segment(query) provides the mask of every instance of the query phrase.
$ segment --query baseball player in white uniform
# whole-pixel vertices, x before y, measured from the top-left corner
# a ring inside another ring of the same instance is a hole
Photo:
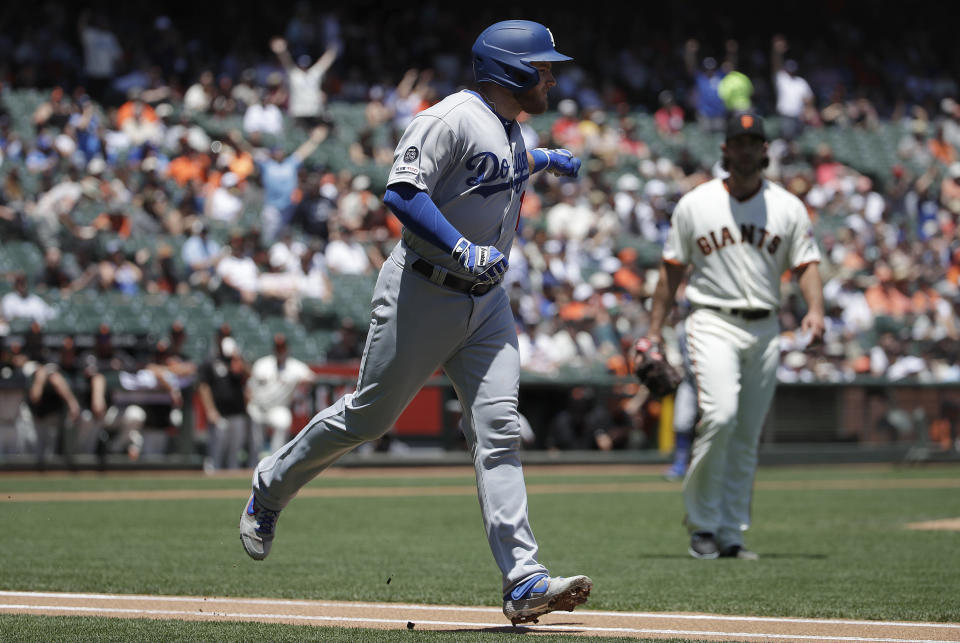
[[[309,366],[297,359],[289,356],[286,338],[281,332],[274,336],[274,353],[260,357],[252,366],[247,386],[249,397],[247,412],[251,420],[249,447],[250,457],[259,459],[267,426],[271,430],[270,453],[275,452],[287,442],[294,417],[290,408],[298,386],[302,384],[314,382],[316,378]]]
[[[585,576],[551,577],[537,559],[538,548],[528,521],[525,485],[518,452],[520,442],[518,414],[519,355],[515,324],[506,291],[500,286],[519,219],[520,206],[530,174],[546,168],[560,175],[576,176],[581,162],[565,150],[526,150],[516,116],[522,111],[535,114],[547,110],[547,90],[555,84],[550,64],[571,59],[556,52],[550,30],[535,22],[513,20],[494,24],[480,35],[472,48],[477,89],[454,93],[416,116],[399,141],[384,200],[404,225],[402,238],[383,265],[372,298],[372,316],[355,390],[316,415],[296,437],[257,465],[253,479],[253,493],[241,517],[241,540],[250,557],[265,559],[274,537],[277,517],[301,487],[348,451],[385,433],[435,370],[441,366],[452,382],[463,408],[463,427],[473,455],[483,521],[492,553],[502,573],[505,615],[514,623],[534,621],[542,614],[559,609],[569,610],[586,601],[593,583]]]
[[[685,322],[690,359],[696,382],[700,415],[690,466],[683,484],[686,524],[691,536],[689,552],[695,558],[733,557],[752,560],[759,556],[744,547],[743,532],[751,523],[750,508],[759,437],[774,392],[779,354],[779,310],[781,274],[793,270],[808,308],[800,327],[815,342],[822,337],[824,322],[822,284],[818,269],[820,256],[806,208],[798,198],[762,176],[767,163],[767,145],[762,118],[750,112],[731,115],[722,149],[724,167],[730,176],[700,185],[681,198],[674,210],[653,301],[648,338],[654,345],[660,343],[662,326],[687,267],[692,267],[685,293],[693,309]]]

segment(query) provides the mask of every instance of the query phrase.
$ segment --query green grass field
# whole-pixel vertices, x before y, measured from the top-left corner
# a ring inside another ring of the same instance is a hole
[[[431,603],[500,606],[500,579],[484,538],[470,469],[445,477],[318,478],[306,490],[358,489],[357,497],[299,497],[282,514],[273,553],[263,564],[248,560],[239,543],[237,521],[249,488],[247,479],[197,476],[95,475],[0,476],[1,547],[0,590],[226,596]],[[960,517],[960,467],[837,467],[761,468],[753,503],[754,527],[747,533],[747,544],[762,555],[761,561],[696,561],[687,556],[679,484],[663,484],[652,470],[557,474],[546,467],[528,471],[531,521],[541,548],[541,559],[555,575],[589,574],[596,583],[588,607],[595,610],[658,611],[916,621],[960,622],[960,531],[910,531],[907,523]],[[384,640],[385,632],[256,624],[159,622],[73,617],[41,617],[0,614],[0,640]],[[189,490],[186,500],[161,499],[34,501],[25,492]],[[398,639],[413,641],[515,641],[514,634],[397,632]],[[418,497],[421,488],[443,487],[446,494]],[[376,491],[409,488],[409,493],[382,497]],[[579,486],[578,492],[553,493],[556,485]]]
[[[253,623],[210,623],[157,621],[67,617],[17,616],[0,618],[0,640],[11,643],[30,641],[41,641],[52,643],[63,641],[89,641],[127,643],[165,643],[201,641],[249,641],[279,643],[313,641],[328,643],[350,643],[398,640],[408,643],[497,643],[516,642],[521,635],[506,633],[495,633],[403,631],[391,632],[332,627],[320,629],[316,627]],[[597,643],[597,637],[571,636],[548,636],[536,635],[536,643]],[[636,639],[614,637],[599,639],[607,643],[618,641],[635,643]]]

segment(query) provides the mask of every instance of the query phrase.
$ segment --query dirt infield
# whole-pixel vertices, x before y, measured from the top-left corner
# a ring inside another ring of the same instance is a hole
[[[0,613],[60,614],[131,618],[231,621],[252,621],[320,626],[331,625],[389,630],[421,629],[438,630],[522,632],[526,634],[560,634],[674,639],[679,638],[713,641],[807,641],[906,642],[960,641],[960,624],[889,622],[855,620],[782,618],[693,614],[641,613],[580,610],[548,614],[536,625],[512,627],[497,608],[402,604],[233,598],[90,594],[0,591]]]
[[[909,529],[918,530],[951,531],[960,531],[960,518],[947,519],[910,523],[905,526]]]
[[[15,492],[0,495],[0,503],[130,501],[198,499],[241,499],[249,494],[249,490],[217,489],[168,489],[160,490],[63,491]],[[300,492],[299,497],[322,497],[326,498],[474,496],[477,489],[471,484],[456,485],[405,486],[307,487]],[[894,480],[846,479],[808,481],[761,481],[756,484],[756,489],[814,489],[831,490],[960,488],[960,478],[926,478]],[[675,492],[680,485],[676,482],[573,482],[562,484],[527,483],[527,494],[627,493]],[[437,467],[431,468],[380,469],[332,469],[325,476],[330,478],[349,479],[376,477],[385,480],[411,478],[448,478],[472,473],[472,469],[465,467]],[[539,469],[552,472],[584,475],[596,472],[635,473],[638,467],[577,465]],[[960,531],[960,518],[946,519],[905,525],[907,529]],[[229,478],[239,477],[235,471],[217,476]],[[180,474],[176,477],[197,478],[200,474]],[[43,477],[59,477],[60,473]]]
[[[249,488],[240,490],[228,489],[111,490],[107,491],[69,491],[11,492],[0,495],[0,502],[69,502],[165,500],[239,498],[249,495]],[[801,489],[834,490],[933,489],[960,488],[960,478],[925,478],[896,480],[842,479],[810,481],[761,481],[754,485],[756,489],[782,490]],[[447,485],[325,487],[309,486],[300,491],[297,497],[405,497],[474,496],[477,488],[472,484]],[[527,494],[626,493],[676,492],[681,484],[677,482],[572,482],[566,483],[526,483]],[[382,479],[414,477],[407,472],[392,476],[388,473],[378,475]]]
[[[450,464],[425,466],[333,466],[323,471],[322,478],[441,478],[463,476],[474,477],[473,465],[467,464]],[[663,473],[664,464],[596,464],[523,464],[523,471],[529,475],[650,475],[658,477]],[[164,478],[185,479],[194,478],[251,479],[252,469],[223,470],[210,474],[195,470],[171,470],[135,469],[131,470],[112,470],[105,473],[112,478]],[[100,478],[106,474],[101,471],[86,470],[70,471],[40,471],[0,471],[0,478],[34,478],[53,479]],[[844,465],[844,471],[857,472],[883,471],[891,468],[889,463],[853,463]],[[798,465],[793,468],[803,470],[811,468],[807,465]],[[792,468],[787,466],[776,467],[783,470]]]

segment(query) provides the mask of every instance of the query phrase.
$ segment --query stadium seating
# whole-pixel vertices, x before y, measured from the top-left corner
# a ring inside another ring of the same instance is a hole
[[[184,322],[188,337],[186,349],[190,356],[199,360],[208,355],[218,326],[228,321],[246,357],[253,359],[271,351],[273,333],[284,332],[294,354],[308,360],[323,360],[343,316],[351,319],[360,330],[368,327],[371,295],[377,275],[331,275],[333,298],[329,301],[303,300],[299,323],[289,322],[277,310],[252,308],[224,302],[217,305],[210,296],[196,291],[187,296],[142,293],[130,296],[83,291],[62,299],[56,291],[42,293],[58,312],[47,328],[52,332],[94,332],[100,324],[107,323],[115,332],[132,333],[156,338],[166,336],[174,320]],[[896,151],[906,129],[898,122],[885,122],[873,130],[838,127],[807,128],[797,140],[803,168],[821,144],[829,144],[837,160],[881,180],[889,176],[894,165],[902,162]],[[308,163],[336,172],[343,170],[369,175],[374,193],[383,190],[389,168],[371,163],[356,165],[350,160],[349,147],[367,128],[364,105],[333,101],[328,109],[335,126],[327,140],[313,153]],[[630,114],[636,125],[636,136],[647,144],[655,158],[660,156],[677,161],[686,155],[706,168],[719,161],[721,133],[709,134],[690,122],[677,137],[661,137],[651,114],[638,111]],[[35,107],[48,98],[47,90],[19,89],[4,92],[2,103],[11,117],[11,127],[28,145],[37,134],[30,122]],[[43,259],[39,246],[32,241],[0,240],[0,274],[22,269],[35,276],[42,269]],[[184,270],[180,252],[185,238],[164,233],[121,240],[128,256],[142,249],[152,252],[161,245],[171,246],[176,268]],[[661,250],[657,242],[625,234],[618,236],[614,253],[627,246],[636,250],[640,266],[655,267]],[[238,225],[245,231],[259,225],[263,204],[263,193],[254,179],[248,186]],[[201,114],[195,120],[215,140],[242,126],[242,116],[221,117]],[[265,138],[268,145],[278,145],[289,154],[309,136],[307,130],[287,118],[283,135]],[[617,165],[602,168],[601,177],[611,187],[623,173],[639,174],[638,159],[622,154]],[[0,167],[0,178],[16,166],[26,189],[39,194],[41,177],[27,170],[21,159],[7,159]],[[103,209],[103,204],[83,198],[72,215],[79,225],[89,225]],[[821,233],[831,234],[846,225],[846,213],[823,212],[816,223]],[[552,111],[532,117],[526,123],[545,138],[558,114]],[[392,147],[395,135],[392,123],[380,124],[372,133],[377,145]],[[225,244],[235,224],[209,222],[209,237]],[[169,179],[164,186],[171,203],[177,204],[187,192]],[[101,231],[94,240],[100,256],[118,236]],[[772,137],[781,129],[777,117],[767,119]],[[64,263],[77,265],[76,259],[68,246],[64,248]],[[616,128],[620,114],[610,111],[605,122]],[[858,339],[866,349],[876,337],[868,332]],[[131,186],[138,185],[144,176],[135,170],[131,176]],[[597,266],[585,265],[582,274],[587,279]],[[9,290],[9,283],[0,280],[0,294]],[[641,177],[641,189],[648,179]]]

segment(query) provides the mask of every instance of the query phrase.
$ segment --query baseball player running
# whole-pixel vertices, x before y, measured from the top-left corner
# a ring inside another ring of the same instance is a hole
[[[463,427],[473,455],[482,517],[490,548],[502,574],[503,612],[516,625],[555,610],[569,610],[586,601],[593,583],[587,576],[551,577],[537,559],[538,548],[528,521],[527,500],[520,460],[518,412],[519,357],[515,325],[506,291],[500,286],[519,219],[519,208],[531,173],[546,169],[561,175],[576,176],[581,162],[566,150],[526,149],[515,117],[522,111],[538,115],[547,109],[547,92],[555,84],[550,65],[572,59],[557,52],[549,29],[535,22],[513,20],[494,24],[479,35],[472,49],[477,89],[457,92],[415,116],[398,143],[384,201],[404,224],[402,239],[382,266],[372,299],[372,316],[355,391],[317,414],[294,439],[260,462],[253,475],[253,491],[239,525],[244,549],[255,560],[267,557],[275,535],[278,515],[301,487],[358,444],[381,437],[439,366],[451,380],[463,408]]]
[[[805,207],[799,199],[761,175],[767,164],[767,145],[762,118],[747,111],[730,116],[721,153],[728,178],[714,179],[691,190],[677,204],[663,252],[646,345],[659,343],[662,326],[688,264],[692,268],[685,294],[693,307],[685,323],[690,359],[696,382],[700,415],[692,458],[683,486],[687,528],[691,536],[689,552],[695,558],[733,557],[754,560],[759,556],[744,547],[743,532],[751,523],[750,506],[760,432],[774,392],[779,354],[778,308],[782,273],[789,268],[796,276],[808,309],[800,328],[814,340],[820,340],[824,327],[822,284],[818,269],[820,256]]]

